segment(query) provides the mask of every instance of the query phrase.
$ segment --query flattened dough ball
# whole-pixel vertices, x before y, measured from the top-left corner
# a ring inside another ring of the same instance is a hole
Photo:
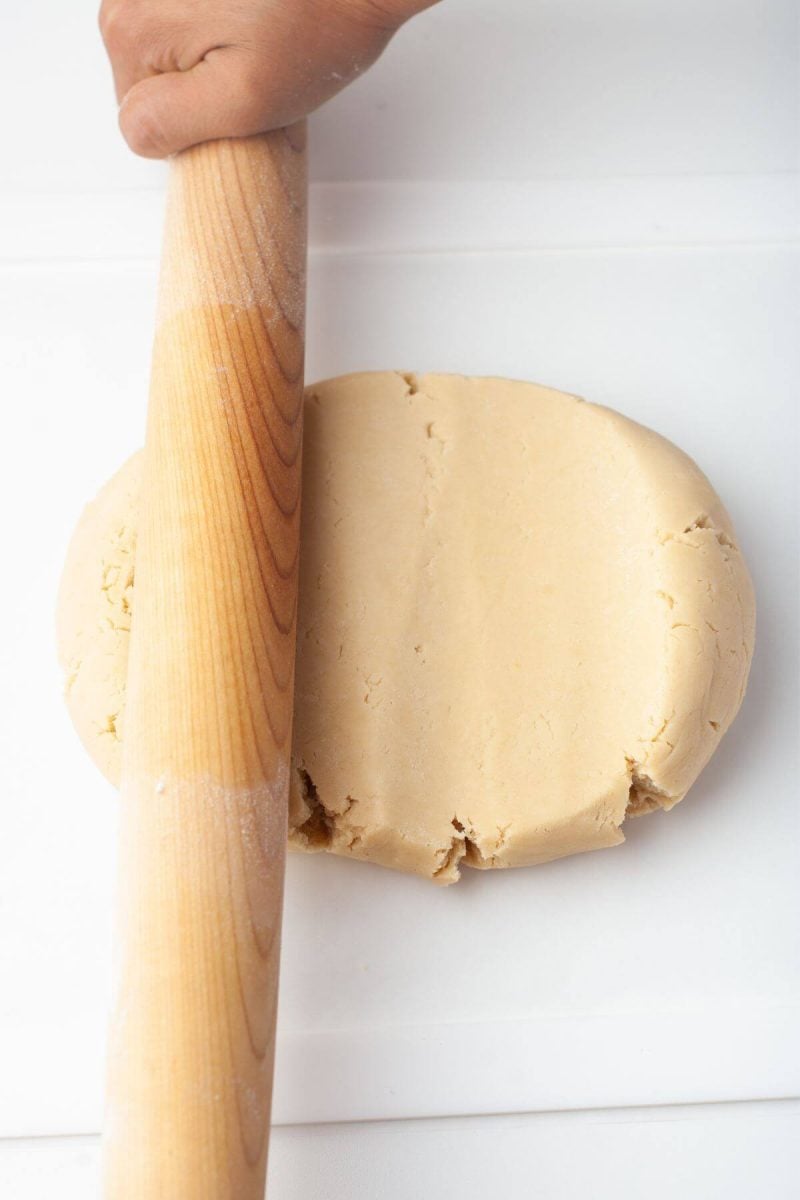
[[[728,517],[710,484],[690,459],[661,437],[605,408],[532,384],[496,379],[369,373],[333,379],[307,390],[296,704],[289,841],[297,849],[329,850],[451,883],[462,867],[516,867],[620,843],[625,816],[672,806],[683,797],[740,708],[751,657],[755,617],[751,583]],[[58,631],[70,711],[80,736],[108,778],[119,779],[140,478],[140,457],[134,455],[85,510],[70,547],[60,593]]]

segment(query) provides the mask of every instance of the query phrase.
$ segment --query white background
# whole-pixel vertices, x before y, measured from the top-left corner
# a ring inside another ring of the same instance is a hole
[[[798,280],[797,260],[798,26],[793,0],[448,0],[407,27],[374,70],[313,120],[308,379],[368,367],[496,373],[535,379],[612,405],[674,439],[699,460],[730,508],[756,582],[760,619],[751,686],[739,721],[684,805],[633,824],[624,847],[527,871],[473,875],[446,891],[361,864],[317,857],[289,863],[271,1194],[277,1200],[400,1200],[420,1194],[572,1200],[579,1197],[787,1200],[800,1192],[800,956],[798,952],[797,626]],[[0,167],[0,355],[5,390],[0,458],[3,800],[0,809],[0,1194],[14,1200],[92,1197],[96,1188],[114,843],[115,798],[77,746],[61,704],[51,618],[64,546],[82,504],[142,437],[165,168],[131,159],[120,142],[92,4],[43,0],[3,16],[4,68],[0,85],[5,151]]]

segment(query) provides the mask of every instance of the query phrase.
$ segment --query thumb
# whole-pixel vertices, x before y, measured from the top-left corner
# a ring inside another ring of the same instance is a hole
[[[237,53],[234,48],[213,51],[190,70],[161,73],[139,80],[125,94],[119,110],[120,129],[130,148],[138,155],[149,158],[164,158],[197,143],[217,138],[247,136],[266,130],[280,123],[281,113],[273,121],[270,109],[268,88],[256,61]]]

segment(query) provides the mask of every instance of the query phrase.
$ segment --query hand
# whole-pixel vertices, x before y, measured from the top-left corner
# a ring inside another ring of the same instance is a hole
[[[337,93],[375,61],[398,28],[415,13],[430,6],[436,0],[103,0],[99,23],[113,69],[121,130],[131,149],[144,157],[163,158],[195,143],[219,137],[246,136],[293,123]]]

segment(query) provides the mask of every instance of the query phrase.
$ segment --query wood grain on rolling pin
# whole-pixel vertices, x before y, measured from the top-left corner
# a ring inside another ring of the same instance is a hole
[[[117,992],[110,1039],[106,1147],[106,1196],[114,1200],[248,1200],[263,1195],[269,1124],[292,708],[299,532],[305,242],[305,130],[298,128],[244,141],[206,144],[184,153],[173,164],[168,204],[147,434],[143,515],[136,564],[137,607],[132,636],[121,817]]]

